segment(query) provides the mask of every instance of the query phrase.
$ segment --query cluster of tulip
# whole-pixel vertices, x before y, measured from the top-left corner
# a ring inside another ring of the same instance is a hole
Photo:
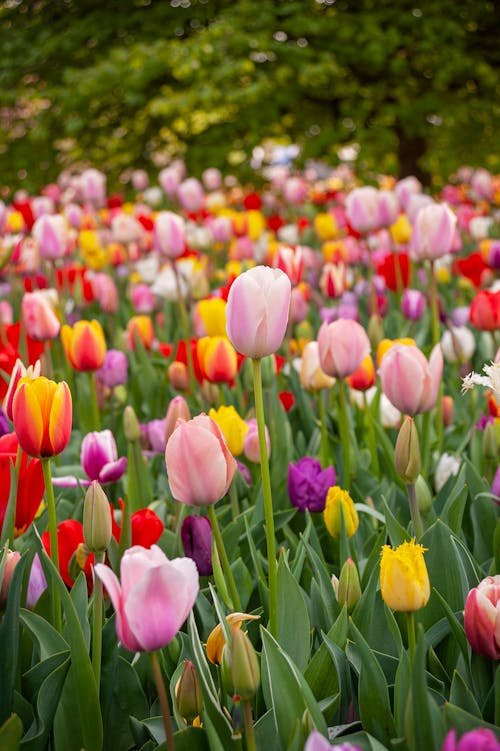
[[[397,746],[406,751],[498,751],[500,716],[500,308],[500,180],[485,170],[464,168],[433,198],[414,177],[361,186],[352,170],[340,166],[325,177],[271,167],[260,195],[210,168],[201,181],[187,175],[183,163],[173,161],[150,187],[146,173],[132,172],[129,198],[106,194],[106,177],[95,169],[64,175],[35,198],[19,191],[0,207],[0,552],[0,643],[11,658],[0,672],[0,746],[75,749],[227,748],[367,751]]]

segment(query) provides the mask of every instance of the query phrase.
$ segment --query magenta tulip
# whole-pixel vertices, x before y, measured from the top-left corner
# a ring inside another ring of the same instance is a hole
[[[478,728],[464,733],[457,742],[455,729],[451,729],[448,733],[443,744],[441,751],[500,751],[500,742],[496,737],[492,730],[485,728]]]
[[[483,655],[496,660],[500,659],[500,575],[486,577],[478,585],[470,591],[466,599],[464,615],[464,625],[467,638],[473,650]]]
[[[116,612],[116,631],[119,640],[124,647],[132,652],[141,651],[151,652],[166,646],[178,632],[186,619],[195,602],[199,589],[199,578],[196,564],[189,558],[177,558],[170,561],[158,546],[154,545],[150,549],[134,546],[126,550],[121,560],[120,571],[121,583],[111,568],[103,564],[96,564],[95,572],[106,588]]]
[[[118,458],[117,453],[117,448],[113,433],[109,430],[89,432],[83,439],[81,450],[81,463],[84,470],[91,480],[97,480],[102,484],[118,480],[125,473],[127,466],[127,457]]]
[[[243,273],[235,280],[230,289],[226,311],[226,325],[228,337],[237,351],[249,357],[257,359],[275,353],[282,343],[286,330],[289,314],[291,291],[291,284],[289,278],[283,271],[265,266],[257,266]]]
[[[434,260],[448,254],[452,249],[455,233],[456,217],[447,204],[434,204],[419,209],[416,217],[410,244],[410,250],[413,259],[419,261],[427,259]]]
[[[327,375],[337,378],[343,378],[355,372],[366,356],[370,353],[371,347],[370,342],[365,330],[358,322],[341,318],[329,324],[323,323],[319,330],[318,337],[318,349],[321,368]]]
[[[175,499],[191,506],[203,506],[215,504],[227,493],[237,467],[236,461],[229,450],[222,432],[214,420],[204,413],[188,421],[179,420],[177,426],[167,442],[165,453],[165,459],[169,485]]]
[[[443,367],[443,358],[441,348],[439,344],[434,347],[428,360],[416,346],[408,345],[394,344],[385,354],[380,365],[379,372],[382,390],[392,404],[403,414],[412,415],[429,411],[436,404]]]

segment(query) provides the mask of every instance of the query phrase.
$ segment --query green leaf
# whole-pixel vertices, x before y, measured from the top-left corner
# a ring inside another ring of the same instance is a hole
[[[278,641],[283,650],[290,656],[299,669],[303,671],[309,659],[310,651],[310,627],[308,611],[302,590],[290,571],[286,556],[282,554],[279,559],[277,575],[278,599]]]
[[[384,497],[382,497],[387,530],[388,535],[392,546],[396,547],[400,545],[404,542],[410,540],[410,536],[406,529],[401,525],[392,512],[387,503]]]
[[[411,688],[411,670],[409,658],[406,650],[400,654],[400,661],[396,672],[394,686],[394,714],[396,730],[399,737],[404,736],[405,731],[406,708]]]
[[[485,728],[489,729],[500,739],[498,726],[491,724],[455,705],[447,702],[444,706],[444,714],[449,727],[455,728],[458,738],[465,733],[478,728]]]
[[[257,749],[266,749],[266,751],[281,751],[281,747],[274,720],[274,714],[272,709],[270,709],[261,716],[254,725],[254,730]]]
[[[176,751],[209,751],[210,747],[206,732],[203,728],[193,727],[188,727],[174,733],[174,738]],[[166,741],[157,747],[156,751],[168,751]]]
[[[450,691],[450,703],[455,704],[471,714],[479,718],[482,718],[481,711],[473,694],[466,684],[463,678],[459,672],[455,669]]]
[[[440,748],[444,739],[444,729],[439,711],[428,690],[425,667],[425,641],[423,627],[419,624],[416,648],[411,673],[411,689],[408,699],[406,721],[406,736],[413,742],[415,751],[425,751],[429,749]]]
[[[0,686],[0,723],[4,723],[11,715],[13,707],[13,695],[17,677],[19,645],[19,615],[23,575],[26,562],[26,558],[21,558],[15,566],[9,586],[7,604],[0,626],[0,649],[2,656],[2,666]]]
[[[347,608],[343,607],[340,615],[327,634],[323,635],[323,642],[315,653],[304,671],[304,677],[311,689],[317,701],[326,700],[332,697],[338,697],[340,687],[339,678],[339,671],[335,658],[332,654],[333,645],[338,646],[345,665],[346,660],[343,651],[347,637]],[[321,707],[327,723],[334,718],[329,716],[331,712],[335,713],[336,708],[328,707],[328,713]]]
[[[50,623],[36,613],[25,609],[20,609],[20,621],[30,633],[37,646],[39,653],[39,660],[43,661],[54,654],[69,650],[69,645]]]
[[[84,573],[82,570],[78,575],[71,589],[70,596],[75,607],[76,612],[84,638],[87,650],[90,651],[90,629],[88,609],[88,594],[87,581]]]
[[[70,654],[68,649],[61,653],[55,654],[36,665],[23,676],[23,690],[26,697],[36,709],[36,717],[33,723],[22,740],[20,748],[24,751],[45,751],[50,737],[55,716],[63,688],[70,665]]]
[[[391,711],[389,696],[386,680],[383,672],[369,645],[351,619],[350,626],[352,637],[361,655],[361,667],[358,684],[358,695],[360,718],[364,729],[386,745],[390,745],[390,739],[395,736],[394,720]]]
[[[101,676],[101,689],[100,693],[104,734],[104,751],[127,751],[131,746],[133,739],[129,723],[123,721],[123,717],[135,715],[142,717],[148,714],[148,703],[138,675],[133,666],[115,649],[111,655],[111,659],[103,660]]]
[[[20,741],[23,731],[23,727],[20,719],[16,714],[12,714],[2,725],[0,728],[0,746],[3,751],[19,751],[20,745]]]

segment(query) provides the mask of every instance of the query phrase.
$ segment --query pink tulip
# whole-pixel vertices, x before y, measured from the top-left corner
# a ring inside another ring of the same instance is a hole
[[[146,171],[141,169],[137,169],[132,172],[131,176],[131,180],[133,188],[136,191],[142,192],[148,187],[149,183],[149,179],[148,175]]]
[[[7,300],[0,300],[0,325],[5,325],[12,324],[14,319],[14,314],[12,306]]]
[[[171,199],[176,193],[183,176],[181,171],[176,167],[170,166],[160,171],[158,176],[158,180],[163,191]]]
[[[410,243],[410,249],[413,260],[420,261],[425,259],[434,260],[443,256],[450,252],[454,240],[456,217],[449,207],[445,204],[432,204],[420,209],[417,214]]]
[[[13,551],[9,549],[6,555],[5,567],[3,573],[3,577],[0,581],[0,611],[6,606],[11,581],[15,568],[21,557],[20,553],[17,551]]]
[[[32,234],[37,243],[42,258],[51,259],[62,258],[66,252],[68,241],[68,229],[66,219],[60,215],[43,215],[33,224]]]
[[[378,218],[379,226],[384,227],[388,227],[394,223],[397,220],[399,212],[399,202],[395,192],[387,190],[380,190],[378,196]]]
[[[434,347],[428,361],[422,352],[415,346],[409,345],[393,344],[383,357],[379,370],[382,391],[393,405],[403,414],[412,415],[430,410],[436,403],[443,367],[443,356],[439,343]]]
[[[474,193],[479,199],[492,200],[494,193],[494,184],[492,176],[486,169],[480,168],[473,173],[471,180],[471,186]]]
[[[303,203],[308,193],[308,185],[301,177],[290,177],[285,181],[283,188],[283,195],[286,202],[293,205],[299,205]]]
[[[365,186],[355,189],[347,196],[346,203],[346,212],[349,223],[355,230],[361,233],[366,233],[371,231],[380,226],[379,209],[379,193],[376,188],[369,186]]]
[[[103,206],[106,198],[106,176],[101,172],[93,168],[91,168],[84,171],[80,177],[80,188],[84,200],[98,207]]]
[[[410,200],[412,196],[422,192],[422,185],[416,177],[412,176],[409,176],[396,183],[395,192],[398,198],[400,204],[406,212]]]
[[[150,313],[154,310],[155,302],[154,296],[149,286],[145,284],[136,284],[131,291],[131,298],[132,304],[136,313]]]
[[[487,728],[478,728],[464,733],[458,741],[456,737],[456,731],[453,727],[448,733],[444,741],[441,751],[500,751],[500,742],[493,731]]]
[[[115,438],[110,430],[89,432],[83,439],[81,450],[81,463],[84,470],[91,480],[97,480],[102,484],[118,480],[125,473],[127,466],[127,461],[126,457],[118,458]]]
[[[235,280],[230,289],[226,311],[226,326],[229,339],[238,352],[252,358],[261,358],[276,352],[282,343],[286,330],[289,314],[291,291],[291,284],[289,278],[283,271],[265,266],[257,266],[243,273]]]
[[[170,561],[158,546],[154,545],[149,549],[134,546],[126,550],[121,560],[120,569],[121,583],[111,568],[103,564],[96,564],[95,572],[106,588],[116,612],[116,631],[119,640],[124,647],[132,652],[143,651],[151,652],[166,646],[177,634],[193,606],[199,591],[199,578],[196,564],[189,558],[177,558]]]
[[[177,395],[169,403],[165,419],[164,435],[165,445],[174,431],[178,419],[186,421],[190,420],[191,417],[189,407],[185,398],[181,395]]]
[[[177,258],[184,252],[185,244],[185,223],[183,218],[174,212],[166,211],[162,211],[158,213],[155,221],[154,234],[155,244],[160,253],[170,258]]]
[[[202,177],[203,182],[207,190],[212,191],[219,190],[222,184],[222,177],[220,171],[216,168],[208,168],[203,172]]]
[[[365,330],[357,321],[341,318],[331,323],[323,323],[318,334],[318,349],[321,368],[327,375],[337,378],[344,378],[356,371],[366,356],[370,353],[371,345]]]
[[[200,210],[204,204],[204,192],[201,183],[195,178],[191,177],[183,181],[177,188],[177,197],[182,207],[189,212],[195,212]]]
[[[59,335],[60,327],[60,323],[45,295],[39,291],[29,293],[25,293],[22,300],[22,318],[27,334],[34,339],[40,341],[45,341],[50,339],[54,339]]]
[[[78,204],[73,203],[69,203],[64,210],[64,214],[70,226],[74,228],[80,228],[82,222],[83,212],[81,208]]]
[[[469,593],[466,600],[464,614],[464,625],[467,638],[473,650],[483,655],[496,660],[500,659],[500,575],[489,576],[482,580],[477,587],[473,588]]]
[[[227,493],[237,467],[236,461],[229,450],[222,432],[213,419],[203,413],[186,422],[179,420],[177,426],[167,442],[165,453],[165,461],[170,488],[175,499],[188,505],[197,506],[214,505]]]
[[[254,418],[246,422],[248,426],[248,431],[245,437],[243,450],[246,458],[251,462],[259,465],[261,461],[260,446],[259,441],[257,420]],[[266,425],[265,430],[267,456],[269,457],[271,453],[270,437]]]
[[[92,290],[95,298],[100,305],[103,312],[111,314],[116,313],[119,307],[119,295],[117,287],[113,277],[103,272],[97,272],[92,275],[91,280]]]

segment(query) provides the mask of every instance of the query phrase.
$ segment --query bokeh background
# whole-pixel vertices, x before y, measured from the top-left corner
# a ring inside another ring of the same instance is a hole
[[[193,175],[212,165],[246,180],[252,167],[272,158],[287,160],[297,152],[274,146],[297,145],[300,150],[295,163],[301,165],[309,159],[335,164],[342,160],[356,163],[358,171],[416,175],[425,181],[438,183],[463,163],[498,171],[500,111],[500,4],[489,0],[161,0],[8,0],[0,3],[0,186],[37,188],[54,179],[64,167],[92,165],[107,171],[110,181],[126,181],[130,168],[144,168],[153,174],[176,157],[182,157]]]

